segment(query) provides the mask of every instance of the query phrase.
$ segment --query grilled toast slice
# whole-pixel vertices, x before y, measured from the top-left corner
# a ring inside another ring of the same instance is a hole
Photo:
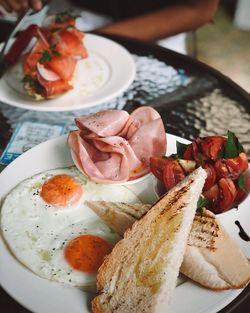
[[[212,212],[205,210],[200,225],[204,220],[208,230],[212,222],[216,225],[216,232],[213,239],[212,247],[197,245],[197,240],[201,241],[198,237],[192,244],[188,244],[186,250],[185,255],[180,270],[184,274],[193,280],[207,288],[217,291],[238,288],[243,288],[250,280],[250,263],[241,250],[236,242],[232,240],[219,221]],[[199,228],[196,229],[199,233]]]
[[[177,278],[186,248],[188,237],[195,214],[197,202],[203,187],[206,176],[205,170],[199,168],[171,190],[150,209],[147,214],[133,224],[132,228],[125,232],[124,237],[114,248],[111,253],[107,257],[99,270],[97,277],[97,290],[99,295],[92,300],[92,309],[94,313],[112,313],[117,312],[121,313],[158,312],[162,312],[162,305],[166,305],[169,301],[175,288]]]
[[[250,266],[249,262],[238,246],[229,236],[214,214],[208,210],[203,210],[202,214],[196,214],[194,218],[191,230],[188,237],[187,245],[180,271],[180,272],[196,282],[207,288],[218,291],[223,290],[237,288],[242,288],[250,281]],[[153,206],[149,204],[132,204],[97,201],[95,202],[89,202],[88,206],[94,210],[107,224],[112,229],[119,234],[123,236],[126,229],[130,228],[136,220],[142,217]]]
[[[122,202],[98,201],[86,201],[86,203],[112,230],[118,234],[123,237],[126,230],[127,230],[132,226],[135,221],[139,219],[149,211],[152,206],[151,204],[145,204],[141,203],[131,204]],[[193,222],[191,230],[189,234],[188,241],[188,245],[192,246],[193,245],[197,247],[205,247],[210,249],[214,248],[215,237],[217,236],[218,228],[217,222],[214,217],[208,214],[196,214]]]

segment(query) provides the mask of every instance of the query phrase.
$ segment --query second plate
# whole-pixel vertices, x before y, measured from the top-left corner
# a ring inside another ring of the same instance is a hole
[[[89,54],[88,58],[78,62],[75,81],[73,90],[66,93],[54,99],[37,101],[25,94],[21,81],[23,77],[21,64],[17,64],[6,73],[0,81],[0,101],[24,109],[39,111],[70,111],[92,107],[111,100],[127,89],[134,79],[136,70],[134,61],[130,53],[124,47],[109,39],[99,36],[91,34],[85,34],[84,42]]]

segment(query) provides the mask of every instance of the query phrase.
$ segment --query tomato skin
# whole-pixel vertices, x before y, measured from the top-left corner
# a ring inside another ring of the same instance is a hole
[[[188,145],[183,155],[183,158],[186,160],[193,160],[198,161],[199,159],[199,146],[200,138],[196,138],[192,143]]]
[[[219,179],[222,178],[229,178],[233,180],[235,180],[239,177],[240,173],[240,167],[239,162],[233,159],[221,159],[217,160],[214,166],[216,172]]]
[[[169,190],[182,180],[198,166],[202,166],[207,171],[207,178],[206,178],[202,193],[210,202],[208,208],[216,214],[225,212],[236,206],[244,200],[250,191],[250,172],[246,153],[242,152],[237,156],[233,158],[222,158],[222,153],[227,142],[227,138],[220,136],[209,136],[204,138],[197,138],[187,146],[183,154],[183,158],[178,160],[164,157],[151,158],[150,163],[151,170],[156,177],[162,181],[163,181],[166,191]],[[248,173],[248,175],[243,187],[242,186],[242,174]],[[193,167],[188,164],[186,166],[185,162],[195,162]],[[245,190],[240,189],[239,183],[243,189]]]
[[[205,197],[210,201],[211,205],[211,207],[215,207],[217,204],[219,200],[219,187],[217,183],[215,183],[212,187],[207,190],[203,192],[204,197]]]
[[[203,189],[203,191],[205,191],[211,188],[216,182],[216,172],[212,164],[208,163],[207,163],[202,167],[206,170],[207,176]]]
[[[241,188],[236,188],[236,194],[235,201],[234,201],[236,206],[240,203],[247,197],[248,193],[247,191],[243,190],[239,189]]]
[[[240,165],[240,169],[241,173],[248,169],[248,159],[246,154],[247,153],[241,152],[238,157],[239,159]]]
[[[159,180],[163,181],[163,171],[168,160],[166,157],[150,157],[150,170]]]
[[[246,154],[242,152],[240,155],[234,158],[226,159],[220,159],[216,161],[215,166],[214,165],[218,178],[229,178],[233,180],[234,180],[238,179],[240,174],[245,171],[248,167],[248,162]]]
[[[216,213],[221,213],[226,211],[232,208],[234,204],[235,199],[237,194],[236,188],[234,183],[231,179],[227,178],[221,178],[218,183],[219,184],[220,192],[220,199],[218,205],[218,206],[216,209]]]
[[[163,180],[165,187],[167,191],[174,187],[176,184],[185,178],[185,173],[183,169],[178,162],[179,161],[169,159],[164,168],[163,173]]]
[[[225,138],[221,136],[209,136],[202,139],[199,146],[200,146],[200,152],[201,152],[204,159],[205,160],[212,160],[214,161],[218,159],[220,153],[224,146],[226,142],[226,138]]]

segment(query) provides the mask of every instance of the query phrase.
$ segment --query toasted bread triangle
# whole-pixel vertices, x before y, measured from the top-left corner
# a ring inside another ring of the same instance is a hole
[[[184,180],[170,191],[153,206],[147,214],[133,224],[132,228],[125,232],[124,238],[115,246],[111,253],[105,260],[99,270],[97,277],[97,289],[99,294],[92,302],[92,306],[93,312],[117,312],[121,313],[134,312],[162,312],[162,305],[166,305],[169,301],[171,297],[175,287],[180,267],[183,259],[188,237],[195,214],[197,202],[199,198],[206,176],[205,172],[201,167],[192,173]]]
[[[133,204],[121,202],[99,201],[86,201],[86,204],[115,232],[121,236],[124,236],[125,231],[131,227],[135,221],[139,219],[149,211],[152,206],[153,205],[149,204],[137,203]],[[202,214],[196,214],[191,229],[188,240],[188,245],[199,247],[204,247],[210,249],[214,249],[215,236],[217,238],[218,227],[217,222],[213,214],[207,210]]]
[[[247,259],[242,252],[239,247],[228,235],[214,214],[208,210],[203,210],[202,214],[196,214],[189,235],[183,261],[180,272],[205,287],[216,291],[237,288],[242,288],[250,281],[250,265]],[[123,236],[125,231],[132,226],[135,221],[143,216],[153,206],[149,204],[131,204],[101,201],[87,202],[87,205],[91,208],[105,221],[107,225],[117,233]],[[230,256],[226,255],[229,251]]]

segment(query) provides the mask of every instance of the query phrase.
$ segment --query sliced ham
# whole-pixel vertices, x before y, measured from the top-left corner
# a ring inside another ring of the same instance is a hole
[[[106,110],[108,111],[99,112],[89,116],[80,117],[75,119],[75,123],[82,132],[82,134],[87,135],[94,133],[98,136],[102,137],[113,136],[118,134],[122,129],[129,118],[129,114],[125,111],[115,110]]]
[[[99,159],[94,162],[90,155],[89,151],[93,151],[85,140],[81,138],[79,131],[75,131],[71,132],[68,138],[68,143],[71,148],[73,154],[73,158],[77,166],[80,170],[94,181],[98,183],[105,183],[124,182],[129,179],[129,168],[128,159],[122,148],[118,149],[115,148],[115,141],[111,144],[105,144],[105,142],[97,144],[101,150],[99,150]],[[108,158],[105,160],[107,153],[105,150],[112,152],[108,154]],[[98,154],[95,153],[96,158]]]
[[[114,110],[109,110],[97,113],[84,117],[76,118],[76,124],[80,130],[69,133],[68,142],[75,162],[79,169],[92,180],[98,183],[117,183],[123,182],[141,177],[149,172],[149,158],[152,156],[160,156],[166,154],[166,137],[163,123],[157,111],[150,107],[140,107],[129,115],[126,111]]]

